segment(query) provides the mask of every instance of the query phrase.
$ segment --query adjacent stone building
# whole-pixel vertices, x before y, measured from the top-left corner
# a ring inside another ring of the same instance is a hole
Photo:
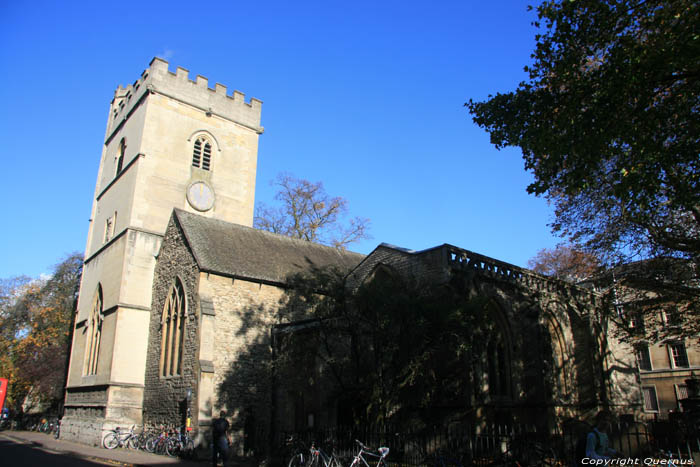
[[[227,408],[241,440],[243,431],[262,427],[273,431],[300,428],[304,424],[339,424],[339,404],[321,389],[300,405],[294,398],[293,388],[281,387],[267,372],[274,359],[273,331],[283,324],[302,329],[310,311],[298,302],[290,305],[290,275],[330,267],[346,272],[345,283],[349,294],[381,267],[403,276],[420,277],[429,288],[457,279],[463,282],[464,300],[477,296],[487,300],[490,337],[480,350],[479,364],[464,367],[471,394],[463,404],[473,408],[473,418],[528,422],[545,414],[548,426],[565,417],[586,415],[605,405],[623,413],[633,413],[641,404],[633,351],[609,339],[597,294],[448,244],[417,253],[383,244],[366,256],[256,230],[252,226],[261,102],[234,91],[231,96],[220,83],[210,88],[205,77],[189,80],[187,70],[168,71],[168,63],[156,58],[135,84],[117,90],[111,105],[93,205],[71,357],[61,437],[97,444],[106,430],[119,425],[151,423],[180,424],[189,412],[192,425],[203,434],[218,409]]]

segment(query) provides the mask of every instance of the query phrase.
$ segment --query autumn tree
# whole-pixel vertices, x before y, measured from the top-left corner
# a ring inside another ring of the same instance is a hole
[[[528,261],[528,267],[537,273],[574,283],[593,277],[599,271],[600,265],[599,261],[592,255],[578,249],[572,245],[561,244],[552,249],[541,249],[536,255]]]
[[[677,302],[689,324],[700,322],[700,291],[697,273],[700,262],[700,112],[700,4],[692,0],[548,0],[537,6],[537,34],[532,66],[525,67],[530,77],[513,91],[496,94],[481,102],[471,100],[466,104],[476,123],[488,131],[495,147],[519,146],[527,167],[535,176],[527,192],[546,197],[555,208],[554,231],[582,246],[610,267],[653,258],[674,258],[683,261],[695,276],[680,283],[670,271],[652,284],[649,277],[643,279],[648,292],[670,304]]]
[[[31,382],[18,370],[16,363],[16,350],[17,340],[25,331],[24,320],[16,305],[30,284],[31,278],[24,276],[0,280],[0,377],[8,378],[8,387],[6,405],[14,408],[21,403],[31,386]]]
[[[273,184],[279,188],[274,198],[279,205],[273,208],[262,203],[257,204],[254,224],[256,228],[304,240],[332,246],[345,250],[349,244],[368,238],[369,220],[357,216],[344,222],[348,212],[347,201],[341,197],[332,197],[326,193],[322,183],[296,178],[289,174],[279,174]]]
[[[11,375],[11,396],[13,405],[21,404],[31,389],[32,400],[52,406],[60,403],[63,397],[73,321],[82,269],[82,255],[74,253],[55,266],[51,276],[44,280],[20,279],[5,283],[0,310],[1,330],[0,347],[7,352],[0,363],[2,371],[9,371]]]

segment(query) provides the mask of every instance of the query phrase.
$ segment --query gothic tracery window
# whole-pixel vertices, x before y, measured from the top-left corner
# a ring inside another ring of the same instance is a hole
[[[177,376],[182,374],[182,361],[184,338],[186,311],[186,305],[184,289],[179,279],[177,279],[171,287],[164,306],[161,322],[161,342],[160,375],[162,377]]]
[[[192,166],[209,171],[211,166],[211,158],[212,146],[208,139],[200,135],[195,141],[193,151]]]
[[[492,321],[490,327],[485,348],[485,355],[488,386],[488,392],[491,397],[511,397],[511,386],[510,364],[509,345],[507,336],[497,312],[493,307],[489,314]]]
[[[84,374],[89,375],[95,375],[97,371],[102,325],[104,318],[103,312],[102,293],[101,285],[98,285],[88,323],[88,337],[86,349],[85,367]]]

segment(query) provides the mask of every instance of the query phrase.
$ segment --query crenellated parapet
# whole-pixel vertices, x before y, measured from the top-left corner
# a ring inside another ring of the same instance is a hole
[[[149,66],[134,83],[124,87],[120,86],[116,89],[110,110],[110,117],[107,134],[107,139],[129,116],[135,107],[141,103],[149,94],[159,94],[183,103],[200,110],[208,116],[214,116],[226,119],[251,129],[259,134],[263,132],[260,122],[262,101],[252,97],[247,103],[244,94],[236,90],[229,94],[227,87],[217,82],[212,89],[209,85],[209,79],[198,74],[195,79],[191,80],[187,69],[178,66],[175,72],[169,71],[169,62],[157,57],[150,62]]]

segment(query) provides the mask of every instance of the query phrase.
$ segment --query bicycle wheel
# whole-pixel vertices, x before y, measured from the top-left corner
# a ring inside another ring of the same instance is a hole
[[[167,438],[163,437],[157,439],[154,452],[158,454],[165,454],[166,452],[167,442]]]
[[[175,437],[171,437],[166,440],[165,447],[165,451],[168,456],[173,457],[177,457],[181,453],[182,447],[180,440]]]
[[[110,432],[104,437],[103,442],[103,446],[107,449],[114,449],[119,446],[120,443],[118,435],[114,432]]]
[[[307,467],[306,464],[306,458],[304,454],[302,453],[298,453],[293,456],[290,460],[288,464],[288,467]]]
[[[159,438],[155,436],[150,436],[147,440],[144,445],[146,451],[150,453],[154,453],[156,444]]]
[[[125,444],[126,444],[127,448],[137,450],[139,447],[139,440],[138,435],[134,434],[130,435]]]
[[[182,448],[182,454],[183,458],[192,460],[195,459],[196,455],[195,450],[194,443],[192,439],[187,439],[184,444]]]

